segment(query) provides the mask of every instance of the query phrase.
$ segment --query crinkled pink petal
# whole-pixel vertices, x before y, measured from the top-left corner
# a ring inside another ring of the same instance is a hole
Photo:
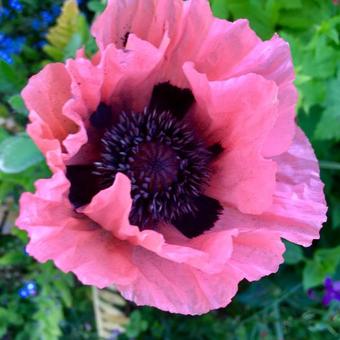
[[[52,171],[56,171],[64,166],[63,161],[61,147],[60,142],[54,138],[53,134],[48,126],[42,119],[37,112],[31,111],[29,115],[29,119],[31,123],[27,124],[27,132],[29,136],[33,139],[35,143],[43,154],[45,155],[47,164],[51,169]]]
[[[198,71],[206,74],[209,80],[217,80],[228,79],[222,75],[226,74],[226,72],[234,67],[261,41],[256,35],[254,31],[250,29],[248,20],[243,19],[237,20],[233,23],[215,18],[210,27],[208,34],[202,44],[198,53],[192,60],[194,61]]]
[[[164,57],[164,53],[169,41],[165,35],[159,48],[155,47],[147,41],[143,41],[134,34],[130,34],[126,46],[126,50],[115,50],[114,46],[109,46],[108,51],[108,61],[105,66],[105,59],[103,59],[106,78],[109,83],[104,84],[106,87],[106,92],[112,93],[110,103],[114,103],[124,109],[127,107],[131,110],[139,111],[143,110],[149,101],[153,87],[158,81],[160,67]],[[121,78],[118,84],[116,84],[116,75],[109,76],[111,60],[118,59],[120,70]],[[112,83],[117,86],[112,89]]]
[[[297,129],[297,133],[291,146],[286,153],[275,158],[278,167],[276,188],[273,197],[273,204],[267,211],[260,215],[252,215],[242,214],[237,210],[226,206],[224,212],[216,224],[213,230],[237,229],[240,233],[250,231],[267,230],[269,234],[273,232],[290,241],[305,246],[310,246],[313,240],[319,238],[319,232],[323,224],[326,220],[326,214],[327,208],[323,191],[324,185],[320,179],[318,162],[308,140],[300,129]]]
[[[158,254],[165,258],[176,262],[188,264],[204,272],[213,274],[222,272],[226,264],[232,253],[233,248],[232,237],[238,234],[237,230],[212,230],[194,238],[189,239],[182,234],[174,227],[170,225],[164,225],[160,227],[159,231],[164,237],[166,242],[162,248],[162,251]]]
[[[71,97],[71,79],[64,65],[60,63],[46,65],[45,68],[36,75],[31,77],[28,84],[22,92],[22,96],[29,111],[33,111],[36,112],[49,128],[54,138],[61,141],[76,130],[75,124],[63,115],[63,106]]]
[[[151,252],[142,248],[135,248],[133,256],[133,262],[138,270],[138,277],[132,284],[116,286],[125,298],[133,301],[138,305],[145,305],[154,306],[163,310],[178,313],[195,315],[205,313],[211,310],[226,306],[231,300],[236,293],[240,275],[230,266],[226,265],[224,271],[218,274],[207,274],[190,266],[170,261],[155,255]]]
[[[278,117],[277,109],[278,105],[277,94],[278,89],[275,83],[267,80],[261,76],[252,73],[239,77],[232,78],[224,81],[209,81],[205,75],[196,71],[192,63],[186,63],[184,66],[184,71],[199,107],[201,111],[205,110],[205,115],[211,123],[210,128],[206,132],[207,136],[211,142],[219,142],[227,151],[235,149],[242,149],[251,147],[258,150],[262,150],[263,144],[268,134],[274,125]],[[202,122],[205,117],[198,117]]]
[[[233,247],[233,252],[228,264],[232,266],[236,271],[240,271],[244,277],[249,281],[257,280],[264,276],[268,275],[277,271],[280,265],[284,260],[282,256],[285,250],[285,247],[282,242],[278,233],[277,233],[263,229],[254,231],[241,233],[234,238]]]
[[[185,64],[184,69],[198,104],[198,120],[203,121],[203,109],[210,118],[210,125],[205,128],[211,143],[219,142],[225,150],[221,157],[213,164],[213,174],[207,190],[207,194],[223,203],[234,205],[243,212],[257,214],[266,210],[272,204],[272,195],[274,191],[276,166],[274,162],[263,158],[261,152],[266,136],[274,125],[277,118],[277,87],[275,83],[255,74],[251,74],[223,81],[208,81],[206,77],[193,69],[192,64]]]
[[[138,227],[130,224],[129,219],[129,215],[132,204],[132,200],[130,196],[131,188],[130,180],[125,175],[118,173],[112,186],[100,192],[94,197],[89,205],[88,205],[77,210],[84,214],[118,238],[129,242],[133,245],[143,247],[162,257],[176,262],[189,264],[206,272],[220,272],[230,256],[232,249],[232,238],[237,232],[234,230],[211,232],[193,239],[192,240],[185,237],[172,226],[163,226],[160,231],[148,230],[140,231]],[[222,252],[223,247],[225,247],[229,250]],[[167,237],[166,242],[163,235]]]
[[[118,173],[112,186],[99,192],[96,196],[94,196],[90,204],[78,210],[83,213],[94,221],[113,234],[118,238],[122,240],[127,240],[136,245],[142,244],[146,247],[152,249],[159,249],[164,242],[164,240],[161,234],[152,230],[148,230],[140,231],[138,227],[130,224],[129,220],[129,216],[132,204],[132,200],[130,195],[131,189],[131,183],[129,178],[122,173]]]
[[[100,102],[101,98],[101,89],[103,82],[103,76],[102,72],[99,72],[95,66],[91,62],[83,58],[79,58],[75,60],[69,59],[66,63],[66,67],[72,79],[72,92],[74,96],[81,98],[87,108],[87,112],[85,112],[84,119],[86,119],[90,114],[96,110]]]
[[[41,262],[53,260],[59,268],[65,272],[73,271],[84,284],[93,284],[99,287],[104,287],[114,283],[125,284],[130,282],[135,278],[136,272],[131,261],[132,247],[127,243],[116,239],[109,233],[91,221],[73,212],[73,208],[67,198],[69,184],[63,173],[60,171],[55,173],[51,179],[36,181],[37,190],[36,194],[26,193],[20,199],[20,215],[16,222],[17,226],[29,233],[30,241],[27,247],[27,252]]]
[[[295,134],[295,107],[297,100],[297,91],[293,83],[295,78],[292,60],[289,45],[287,42],[275,35],[271,40],[258,43],[245,57],[239,59],[237,64],[230,70],[221,75],[221,79],[244,75],[250,73],[255,73],[261,75],[267,79],[275,81],[279,88],[279,118],[267,138],[263,151],[263,155],[267,157],[281,154],[287,150]]]
[[[213,168],[214,173],[206,191],[207,195],[219,200],[219,202],[225,205],[229,204],[235,206],[243,213],[258,214],[262,213],[271,206],[275,189],[275,176],[277,167],[274,161],[264,159],[258,151],[252,150],[245,152],[235,150],[226,153],[219,158]]]
[[[172,37],[174,31],[177,27],[183,8],[182,1],[178,0],[137,0],[123,1],[109,0],[108,4],[104,12],[98,18],[92,27],[92,33],[96,39],[97,43],[101,50],[105,49],[109,45],[113,43],[119,48],[124,47],[129,34],[132,33],[144,40],[151,42],[154,46],[159,47],[163,38],[165,31],[168,31]]]
[[[48,164],[52,170],[54,172],[64,168],[67,161],[74,156],[87,141],[87,136],[84,118],[88,112],[87,104],[82,100],[83,96],[76,91],[79,87],[80,79],[79,75],[72,78],[63,64],[50,64],[44,68],[41,72],[31,78],[28,84],[22,93],[26,105],[30,112],[30,123],[27,128],[28,133],[36,143],[45,156]],[[83,92],[85,86],[92,86],[87,83],[82,88]]]
[[[178,87],[186,87],[186,83],[182,68],[184,63],[190,60],[195,60],[207,37],[214,19],[211,12],[208,1],[201,0],[189,1],[183,2],[183,12],[181,20],[178,24],[179,29],[175,36],[171,40],[169,47],[166,52],[166,62],[164,66],[163,77]],[[197,29],[199,26],[199,34],[197,34]]]
[[[291,241],[305,246],[309,246],[314,238],[319,238],[319,232],[326,219],[327,207],[323,190],[324,186],[320,178],[319,166],[318,161],[308,140],[301,129],[297,128],[295,137],[291,146],[286,153],[273,158],[278,165],[277,180],[276,188],[273,199],[273,204],[265,214],[267,218],[275,217],[281,222],[280,225],[287,223],[292,227],[289,228],[277,227],[284,237]]]

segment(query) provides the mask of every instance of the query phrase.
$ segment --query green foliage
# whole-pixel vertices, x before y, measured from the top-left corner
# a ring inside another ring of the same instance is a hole
[[[100,13],[105,9],[107,1],[105,0],[92,0],[87,3],[87,5],[88,9],[96,13]]]
[[[312,288],[319,285],[323,282],[326,277],[332,277],[335,273],[337,268],[340,263],[340,246],[334,248],[317,250],[314,256],[313,260],[308,260],[303,272],[303,284],[305,289]]]
[[[36,164],[42,161],[43,157],[42,155],[33,142],[26,134],[21,134],[23,135],[12,136],[5,139],[0,145],[0,171],[7,173],[19,173]]]
[[[28,112],[23,101],[22,97],[18,94],[16,95],[14,95],[9,98],[8,102],[14,111],[15,111],[23,115],[23,116],[27,116],[28,114]]]
[[[67,0],[64,4],[61,16],[58,18],[56,26],[52,27],[49,31],[47,37],[48,44],[44,46],[44,51],[54,60],[59,61],[74,56],[76,51],[81,47],[82,47],[89,37],[89,32],[88,25],[84,16],[80,12],[76,0]]]
[[[339,94],[340,88],[340,64],[339,62],[337,78],[333,79],[328,83],[326,101],[326,107],[324,112],[317,126],[315,133],[316,138],[321,139],[327,139],[340,140],[340,98]]]
[[[0,94],[3,93],[5,94],[18,92],[24,83],[24,78],[22,78],[20,74],[18,75],[14,68],[9,65],[3,61],[1,59],[0,61]]]
[[[304,259],[303,251],[302,251],[301,247],[289,242],[285,242],[286,250],[284,254],[285,263],[288,264],[292,265],[296,264],[300,262]]]

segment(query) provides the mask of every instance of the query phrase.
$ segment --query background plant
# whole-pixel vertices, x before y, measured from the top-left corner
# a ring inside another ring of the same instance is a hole
[[[131,319],[124,334],[113,333],[114,337],[125,339],[299,339],[338,339],[340,335],[340,305],[335,299],[328,305],[322,304],[322,297],[328,292],[323,283],[328,276],[334,282],[340,279],[340,250],[339,241],[340,217],[340,90],[340,9],[330,0],[210,0],[215,16],[229,19],[248,18],[251,25],[262,38],[269,39],[276,31],[290,43],[296,72],[296,84],[299,90],[298,121],[311,140],[320,161],[322,178],[326,185],[327,200],[329,205],[329,219],[322,231],[320,241],[314,243],[313,248],[303,249],[287,242],[286,261],[278,273],[253,284],[242,283],[240,291],[229,307],[200,317],[188,317],[168,314],[151,308],[136,308],[129,304],[124,309]],[[0,229],[7,234],[0,235],[0,339],[97,339],[95,330],[90,288],[82,286],[73,276],[61,273],[50,263],[40,265],[25,254],[26,235],[12,226],[17,209],[17,201],[21,192],[34,190],[33,183],[37,178],[48,177],[49,172],[40,153],[26,134],[27,112],[19,94],[30,75],[38,71],[48,62],[61,61],[73,56],[76,50],[84,45],[88,56],[95,52],[95,44],[89,33],[89,27],[96,14],[103,10],[106,1],[67,1],[62,10],[62,0],[0,0],[0,186],[1,214]]]

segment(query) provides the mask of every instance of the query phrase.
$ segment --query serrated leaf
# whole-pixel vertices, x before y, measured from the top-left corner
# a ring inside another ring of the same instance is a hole
[[[43,47],[44,51],[53,59],[57,61],[63,60],[68,57],[73,56],[76,50],[83,45],[88,36],[88,27],[86,21],[80,12],[76,0],[66,0],[62,8],[62,12],[57,20],[57,24],[48,31],[47,38],[48,44]]]
[[[333,80],[329,82],[327,94],[326,104],[326,108],[316,128],[315,135],[317,139],[327,140],[331,139],[340,140],[340,98],[339,94],[340,84],[340,67],[339,65],[337,77]]]
[[[43,160],[43,156],[42,155],[33,142],[27,135],[20,135],[7,138],[0,144],[0,171],[7,173],[17,173],[21,172],[35,164],[36,164]]]

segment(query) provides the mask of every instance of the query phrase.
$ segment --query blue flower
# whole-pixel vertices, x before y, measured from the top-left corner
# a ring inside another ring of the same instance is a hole
[[[59,15],[61,11],[61,9],[59,5],[53,4],[52,8],[51,9],[51,13],[53,16],[54,17],[60,16]]]
[[[0,22],[3,21],[1,20],[6,18],[10,15],[10,11],[6,8],[2,6],[0,6]]]
[[[9,0],[9,5],[11,9],[16,11],[21,12],[23,9],[23,7],[19,0]]]
[[[0,49],[0,60],[1,60],[7,63],[7,64],[11,64],[13,63],[13,59],[9,54],[4,51],[1,51]]]
[[[13,63],[13,55],[18,54],[21,52],[22,47],[25,42],[25,38],[23,37],[12,38],[8,36],[1,32],[0,33],[0,59],[10,64]]]
[[[52,14],[48,11],[42,11],[41,14],[42,19],[44,23],[46,23],[47,26],[53,22],[54,21],[54,17],[53,14]]]
[[[35,17],[32,21],[32,28],[35,30],[40,30],[40,29],[42,26],[42,24],[40,20],[36,18]]]
[[[37,294],[37,286],[35,282],[33,281],[28,281],[30,282],[26,282],[23,287],[19,289],[18,293],[20,297],[25,299],[31,297],[36,296]]]

